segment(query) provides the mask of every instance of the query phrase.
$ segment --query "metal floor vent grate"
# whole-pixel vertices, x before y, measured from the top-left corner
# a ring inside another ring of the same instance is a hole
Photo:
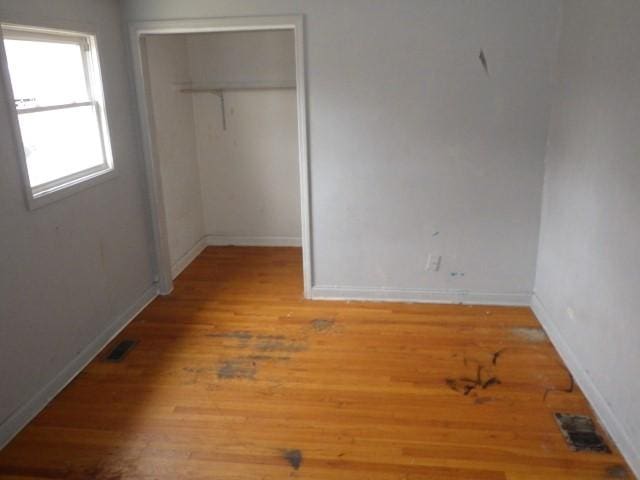
[[[106,361],[111,362],[118,362],[122,361],[129,352],[136,344],[137,342],[133,340],[123,340],[114,347],[106,358]]]
[[[588,416],[559,413],[555,413],[554,417],[559,426],[562,433],[569,446],[575,452],[585,451],[608,453],[612,452],[601,436],[596,431],[595,425],[592,419]]]

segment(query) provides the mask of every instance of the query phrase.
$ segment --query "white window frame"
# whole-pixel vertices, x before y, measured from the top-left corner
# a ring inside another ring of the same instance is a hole
[[[0,65],[13,126],[28,207],[34,209],[58,200],[113,177],[115,173],[100,67],[96,36],[89,33],[4,23],[0,23]],[[82,107],[92,106],[96,115],[99,129],[103,162],[99,165],[94,166],[34,187],[30,183],[25,151],[19,123],[19,115],[23,114]],[[79,45],[83,52],[83,63],[87,85],[88,101],[18,109],[15,102],[4,44],[5,39],[44,41],[51,43],[70,43]]]

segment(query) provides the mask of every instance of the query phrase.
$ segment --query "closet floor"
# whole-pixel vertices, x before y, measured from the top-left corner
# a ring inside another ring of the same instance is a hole
[[[571,452],[554,418],[554,413],[592,414],[588,405],[529,308],[330,301],[307,301],[302,298],[301,251],[296,248],[209,247],[177,278],[173,294],[155,299],[131,324],[0,453],[0,478],[121,479],[314,479],[318,480],[557,479],[633,478],[619,454],[609,440],[613,453]],[[106,361],[110,353],[123,339],[137,342],[120,361]]]

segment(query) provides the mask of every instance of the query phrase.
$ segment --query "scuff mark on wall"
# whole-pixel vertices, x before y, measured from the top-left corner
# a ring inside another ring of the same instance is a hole
[[[484,51],[481,49],[478,57],[486,74],[489,75],[488,63]]]

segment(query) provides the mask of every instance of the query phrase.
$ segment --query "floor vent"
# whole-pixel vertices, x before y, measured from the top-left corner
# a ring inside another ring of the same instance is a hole
[[[136,344],[137,342],[133,340],[124,340],[119,343],[113,349],[106,358],[106,361],[111,362],[118,362],[122,361],[129,352]]]
[[[596,431],[595,425],[592,419],[588,416],[559,413],[555,413],[554,417],[560,428],[562,433],[572,451],[586,451],[606,453],[611,453],[610,449],[604,441],[604,440]]]

